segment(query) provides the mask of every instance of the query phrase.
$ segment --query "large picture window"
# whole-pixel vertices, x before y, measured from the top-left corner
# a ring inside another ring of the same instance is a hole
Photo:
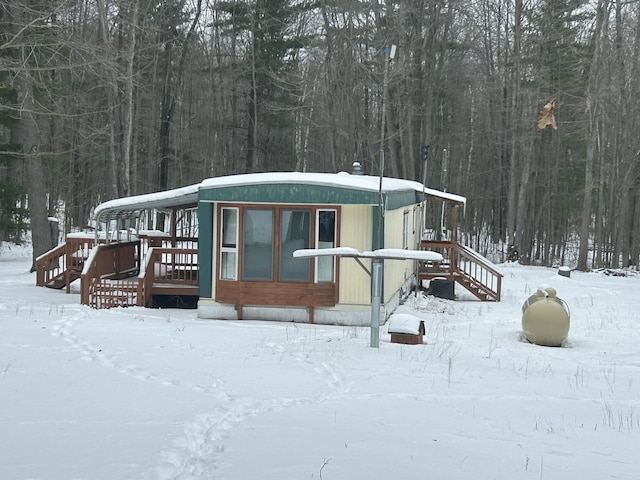
[[[309,248],[311,231],[310,220],[311,210],[296,210],[282,209],[280,212],[280,238],[279,273],[279,281],[299,281],[308,282],[310,278],[310,261],[307,259],[297,259],[293,257],[294,250]]]
[[[331,248],[337,246],[337,209],[330,209],[284,206],[267,208],[259,206],[238,205],[240,206],[221,206],[219,212],[219,276],[220,280],[260,282],[335,282],[336,274],[336,263],[334,257],[319,257],[315,259],[293,257],[293,252],[300,249],[315,248]]]
[[[269,281],[273,279],[274,234],[273,222],[274,213],[272,209],[262,209],[244,208],[243,225],[243,234],[242,243],[243,247],[242,272],[242,280],[260,280]]]

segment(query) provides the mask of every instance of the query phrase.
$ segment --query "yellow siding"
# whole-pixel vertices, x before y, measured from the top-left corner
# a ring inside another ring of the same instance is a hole
[[[417,212],[412,205],[395,210],[385,212],[385,248],[392,248],[399,249],[403,248],[403,235],[404,213],[408,211],[408,249],[412,250],[416,248],[416,232],[414,218]],[[384,285],[383,302],[387,302],[401,287],[411,276],[414,272],[415,264],[413,260],[384,260]]]
[[[341,207],[340,226],[340,246],[351,247],[361,251],[368,251],[372,249],[373,210],[372,206],[354,205],[345,205]],[[340,267],[339,303],[343,305],[369,305],[371,300],[371,278],[353,258],[340,258]],[[415,217],[418,213],[412,205],[399,209],[385,212],[385,248],[402,248],[403,215],[405,211],[409,211],[409,234],[408,241],[409,249],[415,249],[416,235],[414,224]],[[390,260],[385,260],[383,302],[388,301],[414,272],[414,261]],[[212,256],[212,295],[214,299],[217,280],[216,271],[218,260],[217,243]],[[214,208],[213,229],[213,236],[214,242],[218,242],[217,221],[217,209]],[[371,271],[371,260],[361,259],[362,263]]]
[[[373,210],[371,206],[353,205],[346,205],[341,207],[340,238],[340,246],[354,248],[360,251],[371,251],[371,236],[373,221],[372,216]],[[371,299],[370,292],[370,277],[353,258],[340,258],[340,265],[339,304],[369,304]],[[371,264],[370,260],[361,259],[362,263],[370,270]]]

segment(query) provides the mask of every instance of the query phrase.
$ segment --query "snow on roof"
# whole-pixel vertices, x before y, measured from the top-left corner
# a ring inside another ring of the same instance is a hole
[[[111,214],[115,214],[127,212],[134,212],[150,208],[163,209],[179,206],[193,204],[197,203],[199,184],[188,186],[170,190],[115,199],[103,203],[97,206],[94,212],[94,216],[98,222],[102,217],[106,217]]]
[[[323,185],[377,192],[380,187],[380,178],[376,176],[358,175],[352,175],[346,172],[332,173],[286,172],[267,172],[265,173],[257,173],[236,175],[206,179],[201,184],[201,188],[215,188],[219,187],[264,184],[275,184],[290,183]],[[386,192],[393,191],[415,190],[420,191],[421,184],[413,181],[383,177],[382,190]]]
[[[458,195],[429,188],[425,187],[423,192],[427,195],[462,205],[466,205],[466,197]]]
[[[297,183],[332,186],[375,192],[380,191],[380,176],[352,175],[346,172],[332,173],[286,172],[267,172],[217,177],[204,180],[201,184],[201,188],[214,188],[230,186],[265,184]],[[382,192],[402,191],[411,190],[424,193],[431,196],[461,204],[466,204],[466,198],[461,196],[423,187],[421,183],[414,181],[387,177],[382,178]]]
[[[432,261],[439,262],[443,260],[442,255],[436,252],[420,250],[390,249],[380,249],[372,251],[361,252],[354,248],[350,247],[338,247],[336,248],[312,249],[300,249],[293,252],[293,258],[302,258],[322,256],[340,256],[347,257],[370,258],[410,260]]]
[[[197,203],[199,189],[210,189],[224,187],[263,184],[275,184],[290,183],[316,185],[322,185],[376,192],[380,191],[380,177],[363,175],[352,175],[346,172],[331,173],[285,172],[266,172],[225,176],[206,179],[202,183],[170,190],[127,197],[111,200],[98,205],[94,212],[95,220],[100,221],[112,215],[131,213],[150,208],[163,209]],[[466,204],[466,198],[461,196],[424,187],[421,183],[415,181],[386,177],[382,178],[382,192],[389,192],[413,190],[430,196],[462,205]]]

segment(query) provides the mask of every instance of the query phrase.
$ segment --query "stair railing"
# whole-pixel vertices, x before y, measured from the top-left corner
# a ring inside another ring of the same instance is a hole
[[[36,286],[46,286],[56,278],[64,275],[66,268],[66,244],[61,244],[36,258]]]
[[[490,261],[475,251],[458,243],[455,243],[455,270],[468,278],[483,290],[487,294],[497,301],[500,301],[501,293],[501,285],[503,276]]]

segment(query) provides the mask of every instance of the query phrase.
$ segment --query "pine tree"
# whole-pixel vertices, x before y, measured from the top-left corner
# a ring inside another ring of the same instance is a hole
[[[11,131],[17,128],[19,124],[18,105],[18,91],[11,85],[9,70],[0,70],[0,240],[11,241],[19,244],[22,234],[26,228],[25,220],[29,212],[20,205],[26,191],[19,181],[17,173],[18,165],[17,158],[23,146],[11,142]],[[4,20],[3,12],[0,8],[0,44],[5,44],[8,38],[7,26]],[[6,65],[11,63],[11,56],[6,54],[0,56],[0,63]]]

